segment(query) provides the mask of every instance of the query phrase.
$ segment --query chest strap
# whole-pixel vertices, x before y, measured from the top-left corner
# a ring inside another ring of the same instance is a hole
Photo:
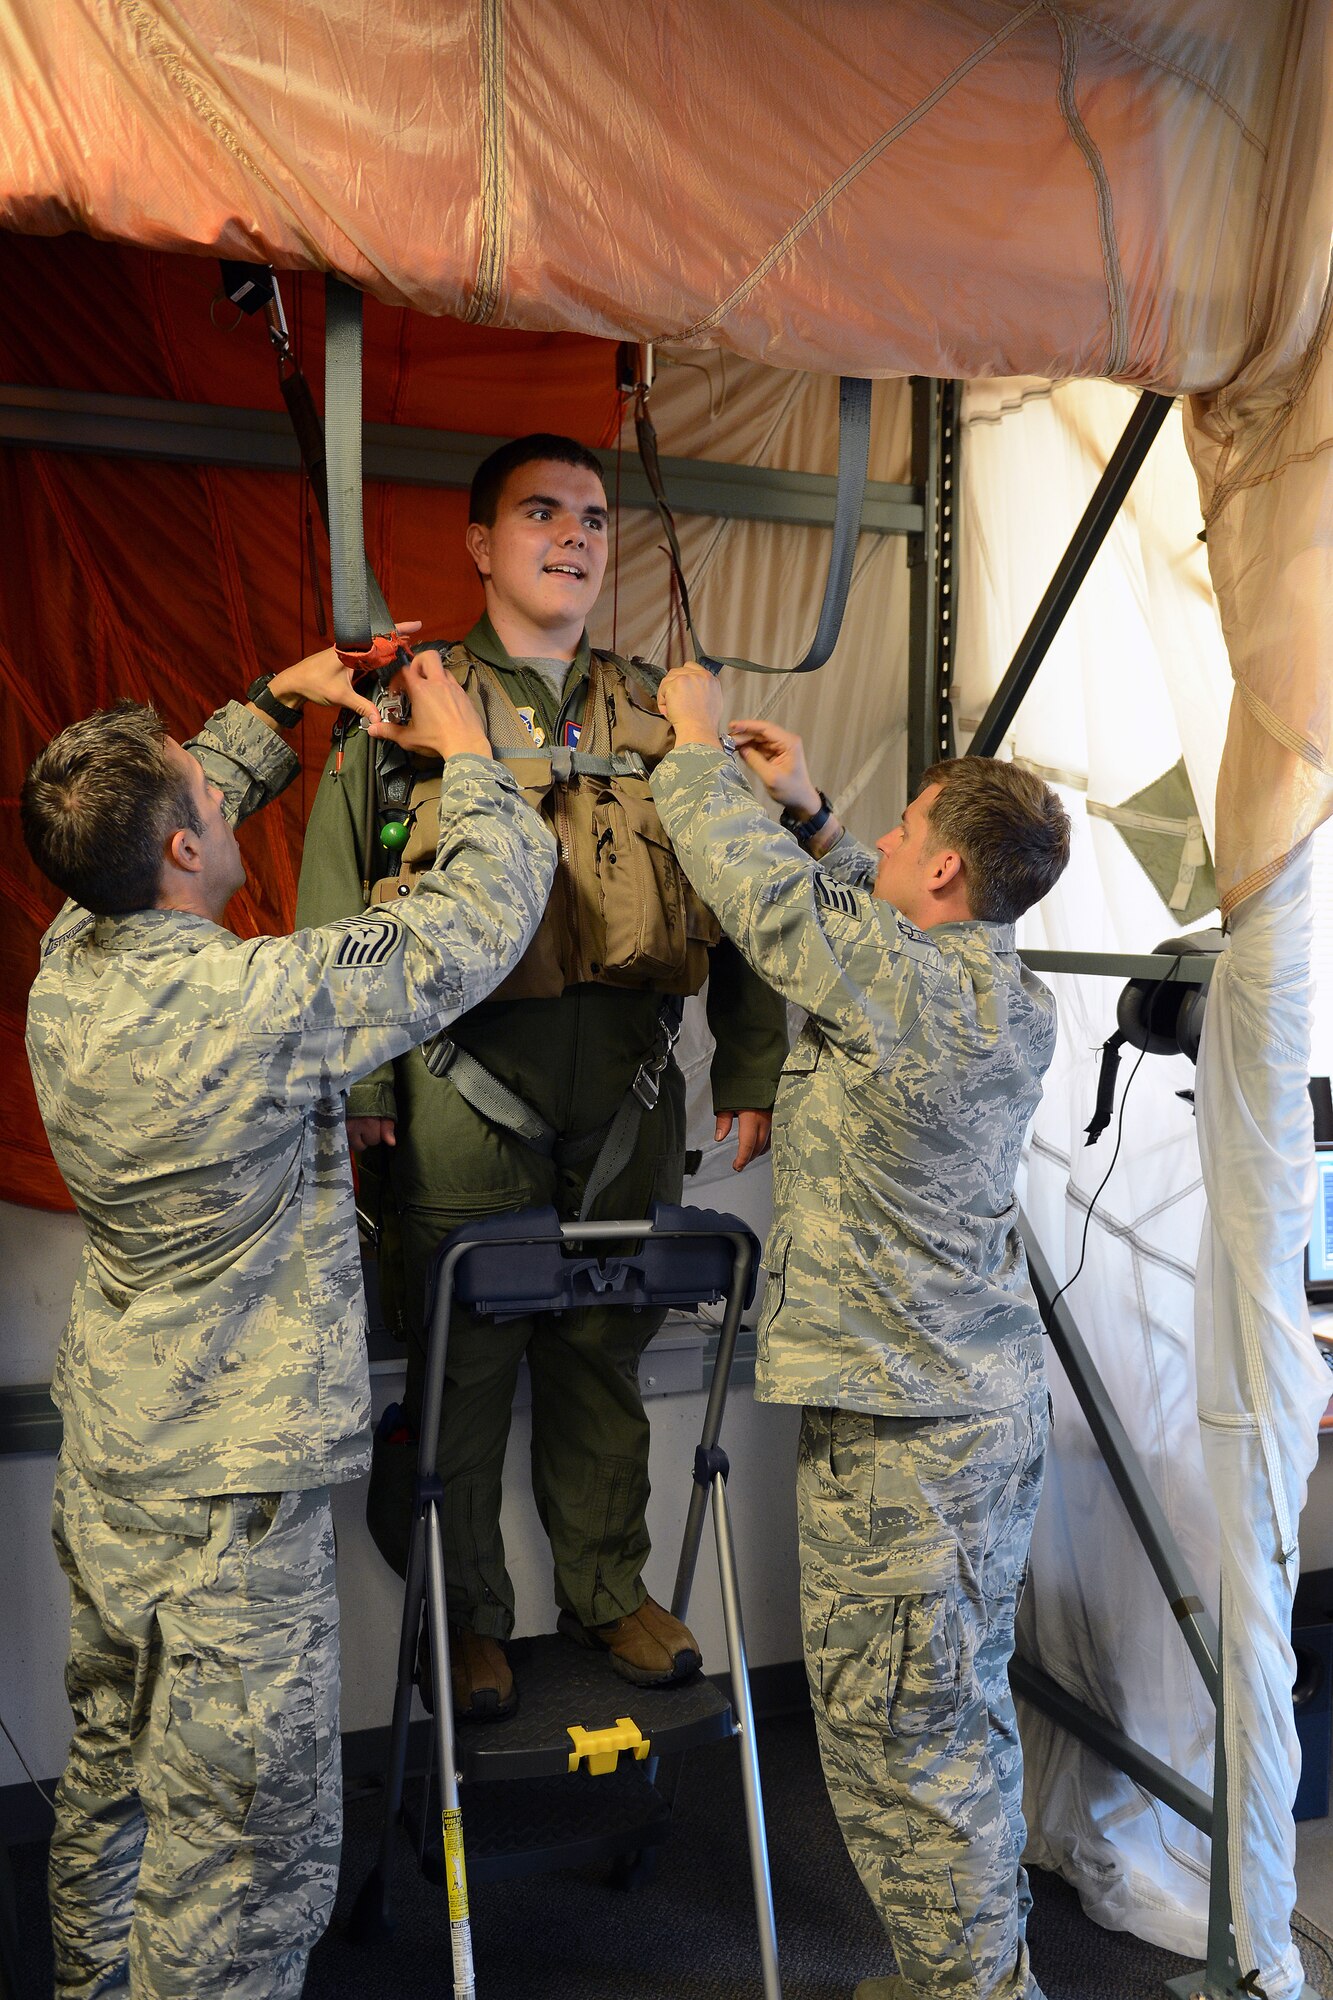
[[[554,1127],[466,1050],[460,1048],[443,1030],[422,1048],[423,1057],[432,1076],[447,1077],[466,1103],[488,1122],[514,1134],[542,1157],[551,1158],[559,1147],[566,1162],[572,1164],[596,1147],[597,1151],[586,1182],[578,1220],[586,1220],[595,1201],[628,1165],[634,1154],[644,1113],[654,1108],[660,1095],[661,1080],[679,1035],[684,1005],[681,996],[666,996],[659,1011],[653,1045],[640,1064],[618,1109],[606,1123],[578,1140],[562,1144]]]
[[[549,762],[554,780],[567,785],[575,778],[583,776],[604,778],[619,777],[647,778],[647,768],[640,754],[634,751],[619,751],[609,755],[598,755],[563,746],[548,747],[532,745],[520,751],[494,751],[496,760],[507,763]]]

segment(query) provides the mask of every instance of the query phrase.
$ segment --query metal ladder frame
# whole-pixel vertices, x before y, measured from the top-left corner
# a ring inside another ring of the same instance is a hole
[[[410,1538],[379,1855],[358,1897],[354,1921],[363,1933],[387,1930],[396,1831],[403,1806],[415,1659],[424,1604],[435,1675],[434,1733],[439,1767],[455,2000],[475,2000],[455,1721],[449,1692],[450,1674],[443,1545],[439,1508],[444,1488],[435,1466],[450,1324],[459,1264],[472,1251],[540,1241],[527,1231],[468,1237],[465,1224],[437,1263],[418,1452],[416,1499]],[[729,1242],[732,1267],[713,1378],[706,1408],[672,1601],[673,1615],[685,1618],[709,1500],[712,1504],[736,1737],[739,1743],[753,1894],[759,1934],[764,2000],[782,2000],[775,1922],[753,1707],[727,1487],[729,1461],[719,1442],[732,1363],[754,1259],[755,1239],[745,1226],[701,1231],[657,1227],[651,1219],[561,1223],[561,1244],[612,1246],[646,1239]],[[601,1302],[616,1303],[616,1293],[608,1291]]]

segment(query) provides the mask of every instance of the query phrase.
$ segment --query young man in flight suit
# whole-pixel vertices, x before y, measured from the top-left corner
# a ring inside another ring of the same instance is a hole
[[[440,1239],[462,1220],[553,1203],[563,1218],[642,1216],[652,1199],[679,1200],[684,1167],[684,1083],[669,1052],[682,996],[707,982],[718,1139],[739,1120],[737,1168],[766,1150],[773,1093],[786,1049],[785,1007],[726,942],[681,875],[653,809],[646,776],[672,741],[656,705],[657,672],[590,650],[584,624],[599,595],[607,558],[608,507],[599,462],[573,439],[535,434],[502,447],[477,470],[465,544],[482,580],[487,614],[445,658],[483,713],[492,742],[557,832],[561,862],[543,926],[516,974],[450,1031],[452,1046],[411,1054],[352,1087],[347,1108],[353,1146],[379,1145],[389,1185],[380,1272],[387,1313],[409,1342],[404,1423],[377,1436],[367,1517],[385,1558],[404,1569],[426,1348],[423,1321],[428,1264]],[[645,1593],[648,1424],[638,1384],[638,1358],[661,1319],[611,1308],[492,1324],[456,1312],[451,1327],[439,1454],[455,1705],[463,1716],[503,1716],[517,1700],[503,1646],[515,1614],[499,1523],[503,1458],[519,1361],[526,1352],[532,1380],[532,1487],[553,1554],[561,1630],[608,1651],[618,1672],[644,1686],[683,1680],[701,1663],[692,1635]],[[382,846],[366,812],[368,746],[362,737],[330,761],[311,812],[300,883],[297,920],[318,924],[373,903],[400,906],[433,839],[436,772],[420,760],[382,764],[371,809],[399,848]],[[598,1164],[602,1143],[638,1080],[645,1108],[633,1144]]]
[[[660,697],[678,746],[654,773],[653,795],[690,878],[753,965],[809,1017],[785,1068],[774,1124],[774,1215],[758,1341],[756,1395],[805,1406],[796,1480],[805,1656],[825,1775],[850,1854],[892,1940],[900,1974],[861,1982],[857,2000],[1041,2000],[1027,1957],[1021,1752],[1008,1680],[1015,1616],[1041,1483],[1048,1412],[1041,1331],[1017,1226],[1014,1175],[1057,1036],[1053,997],[1014,951],[1013,921],[1056,882],[1069,857],[1069,822],[1055,795],[1027,770],[978,756],[938,764],[873,854],[843,832],[827,799],[810,783],[800,738],[769,723],[733,720],[730,734],[784,813],[785,832],[765,815],[719,741],[721,689],[693,663],[665,678]]]
[[[89,1238],[52,1384],[64,1427],[52,1529],[72,1595],[68,1688],[74,1737],[57,1793],[49,1876],[58,2000],[128,1991],[152,2000],[295,2000],[334,1903],[341,1833],[338,1638],[330,1484],[359,1476],[370,1458],[366,1319],[343,1116],[344,1081],[399,1053],[475,1003],[522,955],[553,879],[554,845],[489,747],[474,712],[434,654],[423,653],[402,676],[414,703],[408,741],[444,758],[437,851],[410,905],[293,936],[240,939],[220,922],[245,873],[233,825],[282,791],[300,765],[277,731],[297,721],[303,701],[356,707],[388,734],[331,653],[262,679],[182,748],[150,710],[128,703],[70,726],[33,763],[22,792],[23,831],[36,864],[71,898],[47,933],[29,1004],[27,1046],[41,1117]]]

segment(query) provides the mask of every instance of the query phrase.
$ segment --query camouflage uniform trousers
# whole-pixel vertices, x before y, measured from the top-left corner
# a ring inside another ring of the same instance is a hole
[[[1031,1899],[1023,1867],[1022,1758],[1008,1678],[1014,1627],[1043,1473],[1048,1407],[1045,1389],[1009,1409],[975,1416],[908,1419],[806,1408],[797,1465],[804,1649],[825,1777],[849,1852],[891,1938],[907,1991],[957,2000],[1041,2000],[1029,1968],[1025,1931]]]
[[[302,1990],[309,1951],[326,1927],[336,1892],[342,1816],[338,1704],[338,1634],[332,1519],[327,1488],[278,1494],[127,1501],[93,1485],[64,1455],[57,1478],[53,1526],[57,1554],[72,1588],[72,1627],[66,1686],[74,1717],[74,1738],[57,1793],[49,1877],[58,2000],[87,2000],[125,1988],[138,2000],[295,2000]]]

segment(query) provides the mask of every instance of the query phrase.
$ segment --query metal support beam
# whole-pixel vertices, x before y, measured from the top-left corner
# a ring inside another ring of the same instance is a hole
[[[0,384],[0,444],[171,462],[289,471],[299,470],[298,451],[285,413]],[[833,525],[837,483],[832,476],[703,460],[662,458],[662,469],[676,512],[827,527]],[[466,489],[479,462],[506,439],[393,425],[369,424],[364,427],[363,467],[366,478],[402,484]],[[867,481],[861,527],[866,533],[917,535],[925,518],[920,494],[913,486]],[[651,510],[656,504],[641,468],[626,457],[620,476],[621,505]]]
[[[1045,1670],[1015,1655],[1011,1661],[1009,1676],[1012,1691],[1146,1789],[1206,1835],[1212,1835],[1214,1811],[1211,1799],[1200,1789],[1072,1694]]]
[[[1030,1276],[1042,1319],[1114,1483],[1210,1695],[1216,1700],[1219,1669],[1219,1643],[1216,1623],[1199,1596],[1198,1587],[1160,1503],[1140,1465],[1131,1442],[1064,1299],[1057,1300],[1058,1287],[1026,1216],[1020,1214],[1020,1228],[1026,1250]]]
[[[970,754],[995,755],[1153,442],[1173,404],[1173,397],[1143,392],[1004,677],[971,741]]]
[[[1023,963],[1031,970],[1042,973],[1110,976],[1126,980],[1156,980],[1170,975],[1180,985],[1208,986],[1221,958],[1215,955],[1187,954],[1177,960],[1168,953],[1135,954],[1025,949],[1019,953]]]
[[[961,383],[915,376],[912,380],[912,482],[922,497],[922,529],[908,538],[908,563],[910,571],[907,770],[909,796],[915,793],[922,773],[937,761],[955,754],[951,690],[956,629],[957,524]]]

